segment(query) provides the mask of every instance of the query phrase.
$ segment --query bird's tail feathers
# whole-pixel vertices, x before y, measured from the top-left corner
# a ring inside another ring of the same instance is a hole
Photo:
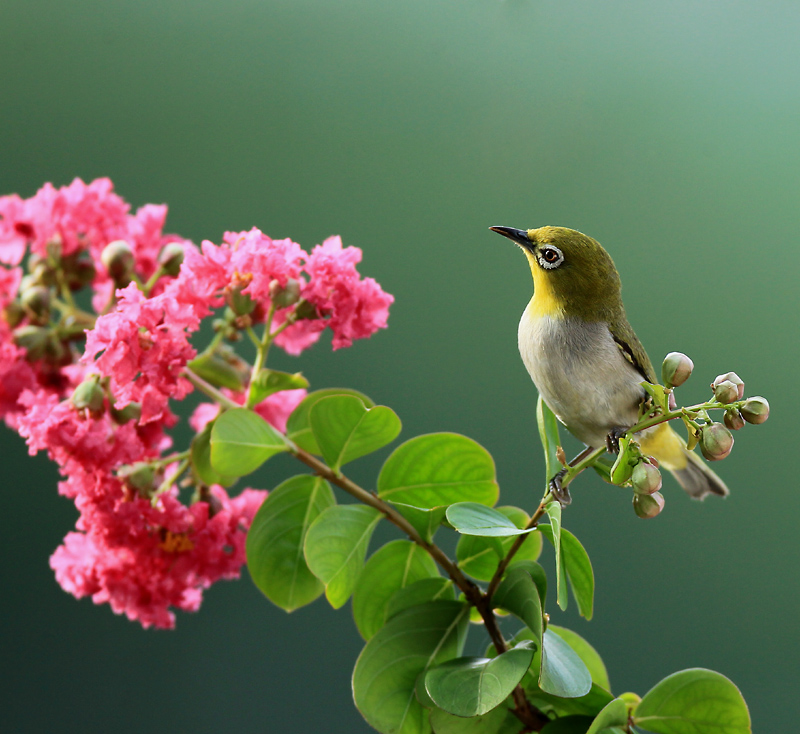
[[[729,494],[729,489],[718,475],[694,452],[684,448],[688,460],[686,466],[681,469],[671,471],[678,482],[687,493],[694,499],[703,500],[709,493],[724,497]]]

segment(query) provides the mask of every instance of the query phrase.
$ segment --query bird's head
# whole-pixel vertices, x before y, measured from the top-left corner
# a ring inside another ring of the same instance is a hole
[[[516,242],[524,252],[528,260],[534,280],[534,309],[539,315],[562,316],[576,316],[590,321],[606,320],[621,307],[619,275],[610,256],[597,241],[575,230],[561,227],[546,226],[535,229],[523,230],[507,227],[495,226],[490,229]]]

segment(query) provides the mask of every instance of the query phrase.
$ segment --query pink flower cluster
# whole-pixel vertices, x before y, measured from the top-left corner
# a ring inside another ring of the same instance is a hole
[[[28,200],[15,195],[0,197],[0,416],[26,439],[31,454],[44,449],[61,470],[60,494],[74,500],[81,517],[50,560],[60,585],[78,598],[87,596],[146,626],[173,627],[174,609],[197,610],[204,590],[220,579],[240,576],[246,532],[266,492],[247,488],[232,499],[222,487],[197,485],[193,501],[185,504],[173,474],[185,454],[162,459],[173,443],[165,430],[178,422],[169,401],[180,401],[194,389],[185,370],[197,352],[190,340],[206,317],[220,314],[225,304],[239,307],[225,311],[225,337],[235,341],[241,331],[263,321],[276,333],[275,342],[291,354],[298,354],[331,327],[334,350],[385,327],[392,298],[374,280],[358,275],[361,251],[331,237],[308,254],[292,240],[272,240],[257,229],[225,234],[219,247],[206,240],[199,249],[179,236],[163,234],[166,206],[146,205],[133,214],[107,178],[86,184],[79,179],[60,189],[48,184]],[[269,396],[254,409],[281,432],[306,390],[285,390]],[[120,284],[119,274],[108,272],[101,257],[109,244],[121,241],[130,272]],[[198,433],[219,413],[218,405],[202,402],[188,421]],[[184,257],[180,269],[162,268],[164,248],[176,242]],[[95,315],[78,309],[70,293],[90,287]],[[223,390],[229,398],[243,405],[246,392]],[[27,271],[20,265],[29,251]]]

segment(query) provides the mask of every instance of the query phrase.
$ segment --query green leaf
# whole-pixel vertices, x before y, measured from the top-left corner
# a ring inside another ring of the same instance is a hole
[[[586,734],[599,734],[611,727],[626,727],[628,723],[628,712],[626,702],[619,698],[616,698],[604,707],[594,720],[588,730]]]
[[[390,599],[386,609],[386,620],[390,619],[405,609],[424,603],[441,599],[446,600],[451,600],[455,598],[454,586],[452,580],[436,576],[438,577],[424,578],[396,591]]]
[[[501,559],[506,555],[515,541],[516,537],[499,538],[463,535],[459,539],[456,552],[459,565],[463,571],[478,580],[487,581],[491,580]],[[539,532],[531,532],[525,539],[510,563],[510,567],[522,564],[528,561],[535,561],[541,553],[542,538]],[[503,506],[495,509],[514,523],[516,527],[521,528],[527,524],[529,517],[524,511],[512,506]]]
[[[547,577],[544,569],[538,562],[526,559],[520,561],[516,564],[512,564],[510,568],[524,569],[530,574],[537,588],[539,595],[541,608],[544,609],[547,595]]]
[[[586,695],[590,691],[592,684],[591,676],[587,667],[581,659],[563,639],[554,633],[546,630],[543,637],[542,663],[539,679],[539,685],[542,690],[556,696],[566,698],[575,698]]]
[[[315,403],[310,412],[310,424],[315,439],[327,464],[336,472],[345,464],[379,449],[394,440],[401,431],[401,422],[397,415],[387,406],[376,406],[368,409],[358,397],[342,395],[336,395],[323,398]]]
[[[497,501],[499,490],[496,480],[494,461],[489,453],[481,446],[467,437],[452,433],[435,433],[416,437],[400,445],[389,457],[382,468],[378,480],[378,493],[384,499],[404,503],[423,508],[430,508],[454,503],[460,501],[471,501],[492,506]]]
[[[603,688],[610,690],[610,684],[606,668],[598,652],[582,637],[576,633],[568,629],[551,624],[547,628],[556,634],[569,644],[569,645],[583,661],[590,673],[593,682]]]
[[[581,715],[569,715],[571,716],[562,717],[552,720],[542,728],[541,734],[585,734],[592,722],[592,718]]]
[[[407,609],[395,616],[368,642],[357,660],[352,679],[353,695],[357,708],[372,727],[385,734],[425,734],[430,731],[427,712],[415,697],[415,686],[418,676],[427,669],[460,655],[462,650],[468,624],[468,605],[455,601],[440,600]]]
[[[371,409],[375,404],[371,399],[358,391],[346,388],[327,388],[309,393],[295,409],[289,417],[287,423],[287,437],[296,445],[312,454],[321,455],[321,451],[314,437],[310,426],[309,419],[311,408],[323,398],[335,395],[348,395],[360,398],[366,407]]]
[[[652,397],[655,404],[660,407],[665,413],[669,412],[668,397],[664,387],[662,385],[655,383],[655,384],[644,381],[640,383],[646,392]]]
[[[449,506],[446,511],[447,519],[457,532],[467,535],[494,537],[502,537],[515,536],[531,532],[534,528],[526,529],[519,529],[513,522],[500,512],[484,505],[472,502],[460,502]]]
[[[202,354],[187,363],[187,367],[204,380],[217,388],[228,388],[237,392],[243,391],[245,386],[241,374],[232,364],[216,353]]]
[[[355,623],[364,639],[368,640],[377,633],[386,621],[389,601],[396,592],[419,580],[439,576],[436,564],[423,548],[410,541],[404,540],[395,540],[385,545],[369,558],[359,577],[353,595],[353,614]]]
[[[258,404],[267,397],[277,392],[287,390],[306,388],[310,385],[308,381],[300,372],[293,374],[265,368],[258,373],[250,388],[252,404]]]
[[[537,403],[537,420],[541,442],[544,450],[546,465],[546,478],[548,482],[563,468],[557,457],[557,450],[560,445],[560,441],[557,418],[540,396]]]
[[[614,484],[611,480],[611,470],[615,463],[616,462],[609,457],[601,456],[596,459],[592,465],[592,467],[599,476],[606,482],[610,484]]]
[[[213,469],[220,474],[235,477],[243,476],[252,472],[272,456],[288,450],[284,439],[269,423],[252,411],[242,408],[226,410],[214,422],[211,433],[211,464]]]
[[[539,525],[539,531],[553,543],[555,554],[557,589],[557,604],[563,610],[567,610],[568,600],[568,593],[563,556],[563,549],[561,539],[561,504],[557,501],[551,501],[545,508],[550,520],[550,526]]]
[[[593,615],[594,576],[589,557],[579,540],[569,530],[561,529],[561,541],[562,561],[581,615],[590,620]]]
[[[446,507],[436,507],[428,509],[419,508],[401,503],[389,502],[417,531],[423,539],[428,542],[432,542],[433,537],[440,526],[445,517]]]
[[[524,622],[534,635],[534,640],[537,644],[537,650],[541,645],[543,622],[543,618],[539,592],[529,572],[524,568],[511,568],[500,584],[492,599],[492,605],[506,609]]]
[[[195,436],[191,443],[191,462],[192,470],[196,482],[210,486],[214,484],[228,486],[236,482],[236,477],[223,476],[214,470],[211,464],[211,447],[210,443],[211,433],[213,423],[208,423],[200,433]]]
[[[372,532],[382,516],[377,510],[363,505],[353,504],[330,507],[320,514],[308,528],[304,546],[305,559],[312,573],[324,583],[326,596],[333,608],[338,609],[347,601],[352,593],[362,569]]]
[[[546,693],[540,689],[530,672],[523,679],[522,685],[533,705],[550,709],[558,716],[580,715],[594,717],[614,698],[608,691],[594,684],[587,695],[576,698],[563,698]]]
[[[325,587],[308,568],[303,553],[305,536],[309,526],[323,511],[336,504],[329,484],[320,477],[301,475],[287,480],[271,491],[255,516],[247,535],[246,546],[248,569],[255,584],[273,603],[289,612],[313,601],[323,593]]]
[[[728,678],[714,671],[698,668],[676,672],[656,684],[642,699],[635,710],[634,719],[635,724],[655,734],[751,734],[751,723],[747,706],[739,690]]]
[[[500,706],[481,716],[466,718],[452,715],[438,708],[434,708],[430,713],[430,722],[435,734],[507,734],[517,734],[520,730],[520,721],[506,706]]]
[[[482,715],[501,705],[524,676],[532,661],[536,646],[533,642],[523,641],[518,645],[495,658],[465,657],[451,660],[429,670],[425,678],[426,689],[433,702],[443,710],[456,716],[469,717]]]

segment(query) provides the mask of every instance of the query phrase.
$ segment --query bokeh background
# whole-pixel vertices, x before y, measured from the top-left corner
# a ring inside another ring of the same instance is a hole
[[[169,230],[199,240],[255,225],[274,237],[291,237],[308,248],[333,233],[364,249],[363,270],[396,296],[388,330],[335,355],[324,342],[298,360],[276,354],[275,367],[303,370],[315,387],[353,385],[399,412],[406,437],[435,430],[461,431],[483,443],[496,457],[503,501],[532,508],[540,495],[542,467],[534,416],[536,394],[516,351],[516,324],[532,288],[523,256],[487,226],[566,225],[589,233],[607,246],[621,271],[629,317],[656,364],[668,350],[686,351],[695,361],[696,375],[679,393],[684,400],[703,400],[714,375],[734,368],[746,380],[748,393],[769,396],[774,416],[763,428],[742,430],[732,456],[717,467],[733,489],[729,500],[693,503],[667,478],[665,512],[649,523],[634,517],[628,493],[582,477],[563,521],[583,541],[593,559],[597,581],[596,616],[591,623],[550,608],[553,619],[589,637],[608,663],[614,691],[644,691],[667,673],[696,665],[720,670],[738,684],[750,706],[756,731],[791,731],[797,727],[800,590],[796,435],[798,340],[798,192],[800,188],[800,8],[796,3],[521,0],[326,0],[70,0],[4,0],[0,5],[0,192],[31,196],[42,183],[110,176],[129,202],[170,204]],[[333,613],[322,600],[289,616],[268,604],[248,579],[215,585],[197,615],[180,614],[175,632],[153,632],[59,590],[47,559],[77,518],[72,504],[56,495],[56,472],[44,456],[28,457],[18,436],[1,429],[2,468],[0,729],[6,732],[368,732],[349,693],[349,675],[361,644],[347,609]],[[268,488],[298,468],[279,458],[253,482]],[[381,456],[353,464],[353,476],[370,486]]]

